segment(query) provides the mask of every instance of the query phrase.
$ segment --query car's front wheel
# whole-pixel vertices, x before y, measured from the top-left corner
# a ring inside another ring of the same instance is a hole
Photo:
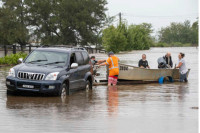
[[[7,95],[16,95],[16,92],[14,91],[7,90]]]
[[[69,95],[69,86],[65,83],[64,82],[61,86],[59,93],[59,96],[63,97]]]
[[[88,80],[87,80],[85,88],[87,92],[88,91],[92,89],[92,85],[90,81]]]

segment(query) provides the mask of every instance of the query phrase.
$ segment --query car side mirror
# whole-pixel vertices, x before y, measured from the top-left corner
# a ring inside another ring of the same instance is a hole
[[[18,61],[18,63],[22,63],[23,62],[23,58],[19,58]]]
[[[76,63],[72,63],[71,65],[71,69],[76,69],[78,66],[78,64]]]

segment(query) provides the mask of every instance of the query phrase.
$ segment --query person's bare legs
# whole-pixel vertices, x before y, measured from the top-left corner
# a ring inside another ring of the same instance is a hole
[[[111,83],[108,83],[108,86],[111,86]]]
[[[112,82],[113,79],[110,77],[108,79],[108,86],[111,86]]]

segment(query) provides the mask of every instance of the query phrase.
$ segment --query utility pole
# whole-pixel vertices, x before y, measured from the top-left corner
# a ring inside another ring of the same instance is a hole
[[[119,24],[121,24],[121,11],[119,14]]]

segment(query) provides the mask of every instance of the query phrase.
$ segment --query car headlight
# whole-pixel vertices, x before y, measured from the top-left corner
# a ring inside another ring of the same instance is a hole
[[[56,80],[59,73],[60,72],[54,72],[49,74],[48,74],[45,79],[46,80]]]
[[[15,77],[15,71],[12,67],[9,71],[8,76]]]

